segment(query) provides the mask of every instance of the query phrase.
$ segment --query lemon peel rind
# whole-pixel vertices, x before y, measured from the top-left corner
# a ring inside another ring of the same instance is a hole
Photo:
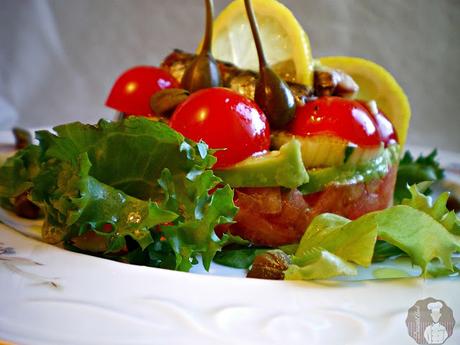
[[[378,104],[394,126],[399,139],[399,143],[402,149],[406,141],[411,115],[411,109],[409,101],[404,91],[393,75],[382,66],[372,61],[360,57],[340,56],[329,56],[319,58],[315,60],[315,65],[319,64],[325,66],[342,70],[353,77],[358,74],[380,84],[380,89],[385,89],[385,95],[361,98],[367,101],[372,99],[376,100]],[[385,106],[386,102],[379,104],[379,99],[388,99],[392,107],[388,110]],[[393,95],[393,98],[389,98],[388,94]]]
[[[289,34],[292,50],[292,55],[296,69],[296,82],[309,86],[313,86],[313,60],[310,45],[310,41],[307,35],[291,11],[281,3],[275,0],[253,0],[253,6],[256,16],[264,15],[274,17],[276,21],[282,24],[284,28]],[[234,18],[237,16],[246,15],[244,4],[244,0],[235,0],[226,7],[217,17],[214,21],[214,29],[213,41],[223,31],[228,27],[229,19]],[[219,56],[213,51],[214,56],[219,60]],[[201,42],[197,50],[198,52],[201,47]],[[238,66],[244,68],[244,66]]]

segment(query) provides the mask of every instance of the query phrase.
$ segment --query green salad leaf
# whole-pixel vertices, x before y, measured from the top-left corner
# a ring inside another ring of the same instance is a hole
[[[424,193],[430,186],[433,182],[423,182],[416,185],[412,185],[407,188],[410,194],[411,198],[407,199],[403,199],[401,203],[404,205],[410,206],[424,212],[440,223],[450,232],[456,235],[460,235],[460,222],[459,218],[454,211],[448,209],[447,204],[449,197],[449,192],[444,192],[438,196],[438,198],[433,202],[431,197],[424,194]]]
[[[27,191],[32,188],[32,180],[38,173],[40,169],[39,165],[40,151],[39,147],[31,145],[24,149],[17,152],[14,156],[7,159],[0,169],[0,206],[7,208],[12,208],[12,199]]]
[[[369,266],[371,262],[374,248],[377,237],[377,225],[374,221],[369,222],[361,218],[355,221],[351,221],[343,217],[333,214],[326,213],[315,217],[309,226],[301,240],[295,254],[291,259],[292,264],[285,273],[285,279],[324,279],[340,275],[354,275],[358,273],[353,263],[365,266]]]
[[[343,217],[333,214],[326,213],[316,217],[309,226],[298,247],[295,256],[300,257],[313,248],[322,248],[348,261],[364,266],[368,266],[371,262],[374,246],[376,241],[377,227],[375,223],[363,219],[359,219],[353,222]]]
[[[387,242],[381,240],[377,240],[377,241],[374,248],[374,253],[372,258],[372,262],[382,262],[390,258],[397,257],[401,255],[405,255],[403,251],[397,247]]]
[[[240,247],[232,248],[232,246],[228,246],[228,247],[217,253],[216,254],[213,260],[215,263],[234,268],[244,269],[248,269],[253,263],[256,256],[267,252],[270,248],[248,247]]]
[[[216,187],[222,181],[209,170],[198,174],[194,170],[187,179],[174,179],[169,169],[164,169],[159,182],[164,191],[165,197],[162,205],[180,215],[174,225],[162,226],[162,230],[176,254],[178,269],[188,271],[191,267],[191,261],[197,254],[201,254],[205,268],[209,269],[210,264],[216,252],[231,241],[230,236],[225,236],[220,240],[214,232],[215,226],[231,222],[237,210],[233,203],[233,190],[227,185],[223,188],[218,189],[210,195],[209,190]]]
[[[86,153],[81,155],[75,164],[59,161],[50,164],[37,175],[32,193],[32,199],[44,210],[45,218],[42,234],[43,239],[48,242],[56,243],[62,240],[69,240],[74,237],[83,235],[90,230],[105,238],[106,252],[119,252],[125,245],[125,236],[131,236],[143,250],[153,241],[150,231],[154,226],[167,222],[175,221],[177,214],[166,209],[161,209],[157,203],[132,197],[121,191],[101,182],[89,175],[91,164]],[[104,231],[104,226],[108,225],[110,231]]]
[[[341,275],[351,275],[357,272],[350,269],[349,265],[356,264],[367,267],[372,261],[377,238],[381,241],[377,245],[382,249],[382,243],[387,243],[386,249],[395,255],[405,254],[409,256],[413,263],[421,267],[425,276],[449,275],[458,271],[458,267],[452,263],[452,254],[460,251],[460,237],[458,233],[460,218],[447,210],[446,205],[447,197],[442,194],[436,201],[432,202],[430,197],[426,196],[421,192],[429,186],[425,183],[409,187],[410,199],[404,199],[401,205],[394,206],[384,210],[367,214],[353,221],[333,214],[323,214],[316,217],[310,225],[302,238],[298,248],[291,260],[292,264],[285,273],[286,279],[323,279],[330,274]],[[388,252],[383,252],[383,256],[388,256]],[[323,270],[316,270],[317,265]]]
[[[381,239],[399,248],[411,257],[413,263],[419,265],[426,274],[428,264],[435,259],[440,260],[441,264],[447,269],[452,271],[453,269],[451,257],[453,253],[460,251],[460,238],[452,234],[441,224],[424,212],[409,206],[399,205],[372,215],[377,222],[379,227],[378,234]]]
[[[188,271],[200,255],[207,270],[216,252],[229,243],[239,241],[231,236],[217,237],[213,230],[216,225],[231,222],[237,210],[233,203],[233,191],[227,186],[222,187],[220,179],[214,175],[211,169],[216,160],[204,142],[196,143],[185,138],[163,123],[151,121],[145,118],[132,117],[119,122],[100,121],[97,125],[85,125],[77,122],[53,128],[56,134],[46,131],[37,132],[38,146],[32,145],[10,158],[0,169],[0,198],[8,200],[30,189],[32,201],[40,207],[44,214],[43,239],[53,243],[63,240],[77,246],[81,249],[100,252],[133,262]],[[97,238],[98,246],[90,246],[87,239],[90,235]]]
[[[398,169],[397,178],[394,195],[395,204],[399,204],[404,198],[408,198],[411,196],[406,186],[417,184],[426,181],[440,181],[444,176],[444,171],[440,166],[440,164],[437,159],[437,150],[433,150],[429,155],[425,156],[421,155],[415,160],[410,152],[406,151],[403,157],[400,161]],[[432,191],[428,189],[424,192],[429,195]]]
[[[342,258],[330,252],[319,247],[315,247],[303,252],[301,256],[293,256],[292,263],[284,273],[284,280],[302,280],[325,279],[337,276],[357,275],[356,267]]]

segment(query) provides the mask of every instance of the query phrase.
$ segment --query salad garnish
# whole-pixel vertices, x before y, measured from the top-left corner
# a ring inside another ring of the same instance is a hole
[[[399,165],[397,178],[394,195],[395,203],[400,203],[405,198],[407,198],[411,195],[406,185],[411,185],[426,181],[431,181],[436,182],[442,180],[444,177],[444,170],[440,167],[440,163],[436,160],[437,150],[434,150],[426,156],[420,154],[417,159],[414,159],[409,151],[406,151],[402,159],[400,160]],[[432,190],[428,188],[423,192],[426,194],[431,194]]]
[[[188,68],[184,71],[184,75],[182,79],[182,87],[190,92],[194,92],[202,89],[221,86],[222,84],[219,67],[211,52],[212,48],[213,28],[213,0],[205,0],[206,14],[206,25],[204,38],[200,52],[193,60]]]
[[[95,126],[73,123],[53,128],[56,134],[46,131],[36,132],[40,145],[31,145],[8,160],[0,170],[0,193],[3,207],[12,207],[17,196],[27,192],[32,202],[40,207],[44,216],[43,239],[49,243],[67,242],[85,251],[110,254],[119,254],[120,259],[129,258],[126,253],[139,250],[147,252],[156,259],[143,263],[181,270],[189,270],[198,255],[202,256],[204,265],[207,269],[215,253],[224,245],[238,239],[230,235],[219,238],[214,233],[214,226],[231,222],[237,210],[233,203],[233,192],[229,185],[220,187],[221,179],[215,176],[210,168],[216,160],[205,143],[195,143],[187,139],[164,124],[143,118],[134,117],[118,122],[109,122],[102,120]],[[171,254],[176,260],[170,260]]]
[[[410,197],[402,200],[401,204],[381,211],[371,212],[353,221],[334,214],[321,214],[313,220],[298,245],[280,247],[278,254],[265,247],[254,247],[249,242],[228,234],[219,239],[214,232],[214,226],[231,222],[237,210],[233,202],[233,192],[229,186],[222,187],[222,182],[210,169],[216,160],[205,144],[192,142],[162,123],[133,117],[119,122],[109,122],[102,120],[95,126],[73,123],[53,128],[56,134],[45,131],[36,132],[40,144],[29,146],[7,160],[0,170],[0,193],[3,207],[14,207],[14,198],[27,193],[34,204],[39,206],[44,215],[43,239],[51,243],[63,242],[69,247],[81,251],[94,253],[118,260],[164,268],[189,270],[200,255],[207,269],[213,259],[218,263],[240,268],[252,268],[250,277],[258,277],[258,271],[266,278],[267,268],[263,268],[263,262],[273,262],[273,258],[287,266],[282,270],[284,279],[321,279],[356,274],[356,265],[368,266],[373,262],[400,255],[410,257],[413,263],[421,267],[425,276],[451,275],[460,269],[452,263],[451,254],[460,251],[460,218],[446,207],[448,193],[443,193],[433,202],[430,197],[423,194],[430,187],[429,183],[414,184],[408,190]]]
[[[399,161],[405,143],[411,112],[406,95],[390,73],[375,63],[356,57],[329,57],[313,60],[307,36],[291,12],[276,0],[236,0],[213,22],[213,1],[206,0],[206,32],[198,55],[175,50],[160,66],[136,66],[122,74],[113,87],[106,104],[119,112],[117,121],[100,120],[95,126],[74,122],[36,133],[37,145],[22,140],[24,146],[0,167],[0,206],[28,218],[43,217],[42,237],[44,241],[77,251],[129,263],[186,271],[201,261],[207,271],[212,262],[249,270],[248,277],[269,279],[304,280],[353,276],[371,264],[403,259],[418,267],[422,277],[459,276],[460,266],[456,253],[460,253],[460,217],[447,207],[449,193],[441,193],[434,202],[429,195],[431,183],[443,178],[443,172],[436,160],[436,151],[414,160],[409,152]],[[381,269],[376,276],[388,278],[390,270]],[[274,42],[282,42],[283,49],[273,49]],[[233,40],[235,30],[239,40]]]
[[[408,255],[414,264],[422,268],[423,275],[444,273],[448,275],[456,272],[459,268],[452,264],[452,254],[460,251],[460,218],[445,207],[448,193],[441,194],[435,202],[420,192],[428,187],[427,182],[409,187],[411,198],[403,200],[401,205],[396,205],[385,210],[372,212],[352,221],[333,214],[324,214],[319,216],[311,223],[292,258],[292,264],[285,273],[285,279],[318,279],[327,278],[337,275],[349,275],[356,274],[355,264],[367,267],[371,264],[377,238],[401,250],[404,255]]]

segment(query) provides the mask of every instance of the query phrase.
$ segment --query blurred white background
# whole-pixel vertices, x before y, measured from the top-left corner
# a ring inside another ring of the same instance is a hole
[[[112,118],[113,111],[104,107],[104,102],[113,82],[120,73],[131,66],[143,64],[157,65],[175,47],[193,52],[202,35],[204,12],[201,0],[0,0],[0,130],[8,129],[12,124],[28,127],[42,127],[72,121],[95,122],[101,117]],[[408,94],[413,110],[413,115],[408,143],[456,151],[460,151],[460,113],[459,109],[460,53],[460,0],[282,0],[295,14],[309,35],[315,56],[334,55],[351,55],[365,57],[382,65],[394,74]],[[228,4],[230,0],[215,0],[216,13]]]

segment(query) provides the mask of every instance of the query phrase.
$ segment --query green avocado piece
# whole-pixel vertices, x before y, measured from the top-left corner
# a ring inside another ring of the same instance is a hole
[[[399,154],[399,145],[391,145],[382,151],[382,153],[367,162],[355,165],[353,164],[345,164],[338,166],[323,168],[309,169],[308,172],[310,178],[309,183],[302,185],[297,189],[304,194],[308,194],[323,190],[325,186],[332,184],[341,185],[363,182],[367,182],[371,180],[381,178],[387,174],[391,166],[398,162]]]
[[[260,156],[250,157],[242,161],[231,167],[225,169],[215,170],[215,174],[232,187],[271,187],[280,186],[290,188],[295,188],[308,182],[309,177],[302,160],[301,151],[301,146],[299,140],[293,139],[280,147],[279,151],[271,151],[270,153]]]

